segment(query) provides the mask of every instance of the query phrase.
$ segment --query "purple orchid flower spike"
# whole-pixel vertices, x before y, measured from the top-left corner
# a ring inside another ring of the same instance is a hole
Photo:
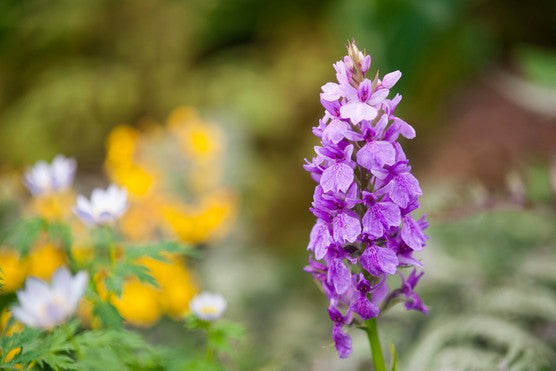
[[[398,141],[400,137],[411,139],[415,137],[415,129],[409,124],[395,115],[395,111],[401,100],[401,95],[389,96],[401,76],[401,71],[390,72],[381,78],[377,74],[373,79],[366,77],[371,65],[371,57],[360,51],[353,42],[348,47],[348,55],[334,65],[337,81],[324,84],[320,96],[324,114],[312,131],[321,143],[315,148],[316,156],[303,166],[317,183],[310,211],[318,218],[311,232],[307,249],[311,251],[306,271],[312,275],[329,299],[330,305],[328,310],[332,323],[332,337],[339,355],[343,358],[351,354],[351,339],[346,331],[350,326],[369,327],[380,314],[380,307],[385,308],[393,297],[403,297],[406,309],[426,312],[426,307],[415,292],[415,286],[423,273],[417,274],[416,268],[422,269],[422,264],[412,255],[425,247],[427,239],[425,232],[427,225],[424,217],[419,218],[413,215],[419,207],[419,198],[422,193],[418,180],[412,175],[408,159]],[[402,277],[402,286],[390,292],[386,282],[388,277],[397,274]],[[406,277],[400,272],[408,267],[415,269]]]

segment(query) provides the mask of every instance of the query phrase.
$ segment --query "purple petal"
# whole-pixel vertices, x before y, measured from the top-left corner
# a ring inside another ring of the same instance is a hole
[[[344,163],[339,162],[327,168],[323,173],[320,180],[320,183],[324,192],[334,191],[335,192],[346,192],[352,183],[354,179],[354,172],[352,168],[348,165]]]
[[[398,70],[394,71],[385,75],[382,81],[382,86],[383,86],[389,89],[393,87],[401,77],[402,73]]]
[[[412,199],[417,196],[422,194],[418,181],[412,174],[408,173],[403,173],[397,175],[392,181],[393,185],[390,192],[390,197],[392,201],[402,208],[406,208]]]
[[[334,119],[330,123],[323,131],[323,139],[327,140],[335,144],[339,143],[346,136],[346,132],[349,131],[349,126],[344,122],[339,120]]]
[[[339,243],[351,242],[355,242],[359,236],[361,232],[361,224],[355,213],[340,212],[334,219],[333,222],[333,236],[335,241]]]
[[[390,202],[382,202],[369,206],[367,211],[362,220],[363,227],[363,231],[376,238],[382,237],[385,229],[391,226],[395,226],[399,225],[401,218],[399,207],[395,204]]]
[[[365,320],[370,318],[377,317],[380,311],[378,307],[373,303],[367,299],[366,295],[362,295],[353,303],[352,308],[355,312],[361,316],[361,318]]]
[[[374,92],[373,93],[369,101],[368,102],[369,105],[373,105],[374,106],[379,104],[382,103],[389,93],[389,89],[379,89]]]
[[[398,226],[401,220],[400,212],[399,207],[395,204],[391,202],[381,202],[377,204],[381,211],[381,214],[383,218],[383,222],[385,226],[390,227],[394,227]]]
[[[328,246],[333,243],[327,224],[320,220],[318,220],[312,229],[310,235],[310,241],[307,249],[314,251],[316,260],[321,260],[326,254]]]
[[[384,141],[373,141],[366,144],[357,152],[356,157],[357,163],[369,170],[381,168],[385,165],[392,165],[395,161],[395,157],[396,153],[394,147],[390,142]]]
[[[424,272],[417,274],[417,270],[413,268],[413,270],[405,281],[404,284],[404,288],[406,289],[413,290],[422,276],[424,275]]]
[[[408,139],[412,139],[415,138],[416,134],[415,130],[413,127],[403,120],[399,118],[395,117],[394,120],[394,124],[398,126],[398,129],[402,136],[403,136]]]
[[[337,308],[332,305],[331,304],[328,308],[329,318],[330,316],[331,321],[342,324],[345,323],[345,318],[342,314]]]
[[[362,59],[361,64],[361,70],[364,75],[369,69],[371,64],[371,56],[369,55],[367,55]]]
[[[351,120],[353,124],[357,124],[364,120],[373,120],[377,116],[378,112],[376,108],[372,107],[365,103],[359,102],[351,102],[344,105],[340,108],[340,113],[342,118]]]
[[[372,294],[372,302],[376,305],[377,305],[384,299],[385,299],[389,291],[388,292],[388,287],[386,279],[383,280],[383,281],[376,286]]]
[[[328,273],[329,281],[333,284],[335,292],[340,295],[345,293],[351,285],[351,275],[350,271],[340,259],[335,259],[330,266]]]
[[[348,358],[352,351],[352,342],[351,337],[342,331],[342,326],[338,324],[335,324],[332,330],[332,335],[338,354],[340,358]]]
[[[425,314],[429,313],[428,312],[428,308],[423,303],[419,296],[414,292],[411,292],[410,294],[406,296],[406,300],[405,305],[406,310],[416,310],[420,311]]]
[[[388,123],[388,115],[384,113],[376,124],[374,129],[376,133],[376,136],[374,137],[381,137]]]
[[[323,92],[321,95],[322,98],[328,101],[335,101],[341,98],[342,96],[342,91],[340,88],[339,84],[329,82],[324,85],[321,88]]]
[[[401,233],[401,237],[404,242],[412,249],[417,251],[422,250],[428,237],[424,233],[419,224],[409,215],[403,218],[403,224]]]
[[[398,259],[395,252],[387,248],[381,248],[372,244],[364,251],[360,258],[361,264],[370,274],[377,276],[382,272],[391,274],[395,274],[398,263]]]

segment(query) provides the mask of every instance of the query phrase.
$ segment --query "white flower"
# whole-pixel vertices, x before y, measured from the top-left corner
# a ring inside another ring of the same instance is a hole
[[[67,158],[62,155],[57,155],[50,164],[44,161],[39,161],[29,170],[24,175],[24,183],[26,187],[32,194],[36,196],[65,190],[71,187],[76,169],[77,165],[75,159],[71,158]]]
[[[17,294],[19,305],[12,308],[12,312],[15,318],[27,326],[48,330],[64,322],[75,312],[80,300],[86,289],[88,281],[88,274],[84,271],[79,272],[73,278],[67,268],[59,268],[54,274],[51,281],[51,285],[37,278],[31,277],[27,278],[24,290],[19,290]]]
[[[112,224],[124,214],[128,207],[126,190],[115,185],[111,185],[106,190],[98,189],[93,190],[90,200],[80,195],[77,198],[74,211],[83,222],[88,225],[101,225]]]
[[[198,295],[193,298],[190,303],[190,308],[193,313],[200,319],[207,321],[213,321],[221,317],[225,310],[227,305],[226,301],[223,296],[218,294],[214,294],[205,291]]]

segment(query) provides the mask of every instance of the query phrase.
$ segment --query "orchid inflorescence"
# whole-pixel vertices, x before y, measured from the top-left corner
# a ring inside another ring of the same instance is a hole
[[[389,72],[381,79],[378,74],[371,80],[366,77],[371,65],[371,57],[359,50],[354,41],[348,45],[348,55],[334,65],[338,83],[330,82],[322,86],[321,102],[326,112],[312,132],[321,140],[321,145],[315,147],[316,156],[303,166],[317,183],[310,211],[318,218],[311,232],[308,248],[313,253],[305,270],[313,275],[329,299],[328,312],[333,323],[332,336],[340,357],[347,357],[351,352],[351,339],[342,328],[376,317],[393,299],[404,299],[406,308],[426,312],[427,308],[413,290],[422,274],[417,274],[416,268],[423,266],[413,256],[413,252],[422,250],[427,239],[423,231],[427,226],[424,216],[416,220],[412,214],[419,206],[418,199],[422,192],[418,181],[411,173],[411,168],[398,139],[400,135],[411,140],[416,134],[412,126],[393,114],[402,97],[398,94],[389,100],[390,90],[402,76],[400,71]],[[390,292],[387,283],[387,277],[398,273],[403,286]],[[413,267],[413,271],[406,277],[399,270],[405,267]]]

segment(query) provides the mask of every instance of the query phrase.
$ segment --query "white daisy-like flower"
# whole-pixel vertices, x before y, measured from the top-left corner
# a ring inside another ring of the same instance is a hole
[[[208,321],[214,321],[222,316],[227,306],[227,303],[223,296],[218,294],[214,294],[205,291],[198,295],[193,298],[190,303],[190,308],[194,315],[203,320]]]
[[[17,320],[29,327],[37,328],[45,330],[51,329],[60,324],[64,323],[76,310],[80,300],[86,289],[88,281],[88,273],[84,271],[79,272],[74,276],[64,267],[59,269],[53,274],[50,285],[44,281],[34,277],[27,278],[24,289],[17,292],[17,297],[20,304],[12,307],[12,313]]]
[[[81,195],[77,196],[76,204],[73,210],[83,222],[88,225],[107,225],[112,224],[120,218],[124,214],[128,207],[127,190],[111,184],[106,190],[97,188],[93,190],[90,200]]]
[[[43,195],[66,190],[71,187],[77,166],[75,159],[65,157],[62,155],[57,155],[50,164],[44,161],[39,161],[30,169],[24,174],[24,183],[27,189],[35,196]]]

